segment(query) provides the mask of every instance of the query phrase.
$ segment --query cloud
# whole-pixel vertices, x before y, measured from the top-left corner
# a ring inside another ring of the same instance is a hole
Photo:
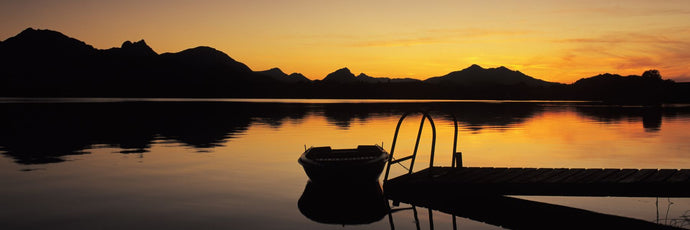
[[[357,47],[395,47],[408,46],[423,45],[432,44],[447,43],[451,41],[436,38],[428,37],[421,37],[419,38],[405,38],[399,39],[381,40],[377,40],[357,42],[350,45]]]
[[[478,37],[501,36],[514,36],[527,35],[537,33],[540,31],[532,30],[508,29],[497,29],[475,28],[461,28],[459,29],[431,29],[426,31],[430,33],[443,35],[454,36],[472,37],[474,38]]]
[[[604,43],[602,44],[611,43],[615,44],[626,43],[656,44],[662,43],[665,44],[687,44],[688,40],[676,38],[671,38],[665,35],[652,34],[648,34],[635,32],[629,32],[623,33],[608,34],[600,37],[578,38],[557,39],[552,41],[558,43]]]
[[[351,46],[360,47],[392,47],[409,46],[435,44],[448,43],[465,43],[469,41],[469,39],[475,39],[492,37],[521,36],[537,33],[537,31],[531,30],[499,29],[467,28],[461,28],[459,29],[431,29],[420,32],[410,33],[401,33],[393,35],[379,36],[384,38],[361,41],[350,43]],[[418,36],[421,34],[425,36]],[[384,37],[390,37],[388,39]]]
[[[660,67],[662,63],[660,60],[657,60],[649,56],[628,56],[626,57],[621,57],[619,62],[613,63],[616,69],[628,70],[629,69],[648,69]]]
[[[571,38],[552,40],[553,43],[563,43],[564,50],[559,54],[559,61],[551,64],[555,66],[569,66],[566,68],[592,72],[602,70],[622,74],[640,74],[647,69],[658,69],[665,78],[671,78],[677,81],[690,75],[690,70],[686,67],[690,60],[690,34],[687,29],[677,28],[670,28],[652,33],[631,32],[613,33],[590,37]]]
[[[561,15],[566,14],[580,15],[593,14],[599,14],[604,15],[610,17],[632,17],[658,15],[666,16],[675,15],[685,15],[690,14],[690,10],[682,8],[675,8],[671,6],[657,6],[657,8],[645,7],[638,7],[638,8],[627,6],[614,6],[610,7],[587,7],[573,8],[550,11],[549,13]],[[688,4],[684,0],[681,4]]]

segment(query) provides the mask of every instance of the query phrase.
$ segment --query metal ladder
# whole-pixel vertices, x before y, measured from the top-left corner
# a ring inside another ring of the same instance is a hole
[[[413,153],[411,155],[396,159],[393,158],[399,132],[402,123],[407,116],[413,113],[413,112],[407,112],[402,115],[397,124],[388,161],[384,178],[384,184],[388,179],[391,165],[397,163],[401,165],[400,162],[410,160],[410,165],[407,174],[412,174],[414,165],[425,121],[428,119],[432,129],[432,138],[429,167],[433,167],[435,149],[436,135],[436,129],[432,117],[426,112],[415,112],[416,113],[421,113],[422,115]],[[462,167],[462,153],[457,151],[458,126],[456,117],[452,114],[450,114],[453,119],[454,127],[454,132],[451,167]],[[395,229],[392,213],[405,210],[412,210],[415,221],[416,229],[420,229],[419,220],[418,218],[417,207],[414,205],[408,208],[388,209],[392,210],[388,214],[390,226],[392,230]],[[430,229],[434,229],[432,209],[428,209]],[[452,214],[452,226],[454,230],[457,229],[457,223],[456,216]],[[393,206],[397,206],[395,200]]]
[[[432,130],[432,139],[430,155],[429,167],[434,167],[434,159],[436,140],[436,128],[433,120],[427,112],[407,112],[402,115],[397,124],[388,161],[384,178],[384,184],[388,179],[391,166],[396,163],[401,165],[400,162],[411,160],[407,174],[412,174],[422,132],[424,127],[425,120],[429,120]],[[406,156],[398,159],[394,159],[395,149],[401,125],[405,118],[412,113],[421,113],[422,117],[419,128],[414,148],[412,155]],[[457,152],[458,126],[457,120],[455,116],[451,114],[454,125],[454,132],[451,167],[462,167],[462,159],[461,152]]]

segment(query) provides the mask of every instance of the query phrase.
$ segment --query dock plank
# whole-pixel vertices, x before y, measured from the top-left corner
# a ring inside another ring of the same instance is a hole
[[[586,169],[580,173],[576,174],[564,179],[558,183],[574,183],[584,181],[591,181],[591,178],[598,174],[599,174],[603,173],[603,169]]]
[[[678,170],[674,169],[662,169],[657,171],[657,172],[642,180],[641,182],[646,183],[660,183],[664,182],[668,178],[678,172]]]
[[[547,171],[543,173],[538,176],[530,178],[527,182],[530,183],[541,183],[548,179],[559,175],[560,174],[565,173],[570,169],[563,168],[560,168],[556,169],[542,169]]]
[[[508,180],[512,179],[512,178],[520,176],[521,174],[527,172],[522,168],[507,168],[509,169],[502,170],[501,173],[496,174],[491,176],[487,176],[483,181],[477,183],[499,183]]]
[[[458,181],[462,183],[469,183],[472,181],[482,180],[484,178],[490,175],[492,175],[496,173],[501,173],[502,171],[503,170],[498,170],[491,168],[480,168],[472,171],[475,171],[473,172],[468,174],[467,173],[465,177],[459,179]]]
[[[508,169],[509,168],[493,168],[488,171],[490,172],[480,177],[469,178],[464,180],[467,183],[475,183],[489,181],[496,177],[500,177],[504,176],[504,175]]]
[[[570,169],[564,173],[560,174],[559,175],[545,180],[544,183],[559,183],[567,178],[580,173],[584,172],[585,169]]]
[[[640,170],[636,169],[621,169],[621,170],[607,177],[602,178],[600,181],[600,183],[616,183],[638,171]]]
[[[675,183],[686,182],[690,181],[690,169],[684,169],[680,170],[666,180],[667,183]]]
[[[507,172],[502,175],[504,177],[496,178],[496,180],[492,183],[504,183],[509,182],[516,179],[516,178],[528,176],[537,171],[537,169],[533,168],[520,168],[513,174],[511,174]]]
[[[508,183],[523,183],[527,182],[530,178],[536,177],[544,173],[550,169],[527,169],[521,176],[512,178],[512,179],[505,181]]]
[[[459,170],[453,170],[450,168],[443,168],[448,172],[444,172],[442,176],[434,177],[433,180],[439,183],[456,183],[458,182],[469,175],[481,169],[477,168],[462,168]]]
[[[577,182],[581,183],[591,183],[589,184],[597,183],[601,183],[604,178],[608,177],[617,173],[621,171],[620,169],[602,169],[602,172],[598,174],[594,175],[590,176],[592,177],[581,179],[583,180]]]
[[[641,169],[643,170],[639,170],[633,174],[619,181],[619,183],[634,183],[639,182],[657,172],[659,170],[655,169]]]

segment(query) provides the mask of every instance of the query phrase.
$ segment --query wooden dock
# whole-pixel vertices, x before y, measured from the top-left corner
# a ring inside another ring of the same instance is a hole
[[[448,167],[431,167],[418,172],[407,174],[385,181],[383,187],[387,195],[393,198],[397,195],[412,194],[416,196],[434,196],[467,194],[488,195],[534,195],[557,196],[608,196],[631,197],[690,197],[690,169],[576,169],[554,168],[489,168],[467,167],[456,168]]]
[[[690,197],[690,169],[576,169],[554,168],[521,168],[431,167],[421,171],[404,175],[385,181],[383,187],[386,197],[396,203],[401,202],[420,207],[424,207],[457,216],[511,229],[682,229],[643,220],[599,213],[585,210],[509,197],[503,195],[577,196],[660,197]]]
[[[678,223],[674,226],[663,225],[664,221],[644,220],[595,212],[587,210],[539,202],[505,196],[465,196],[443,197],[437,196],[427,197],[412,196],[396,197],[397,201],[413,205],[413,208],[422,207],[452,215],[509,229],[685,229],[681,227],[685,223]],[[429,217],[430,225],[429,229],[433,229],[433,218]],[[453,229],[458,229],[456,225]],[[461,225],[459,229],[464,229]]]

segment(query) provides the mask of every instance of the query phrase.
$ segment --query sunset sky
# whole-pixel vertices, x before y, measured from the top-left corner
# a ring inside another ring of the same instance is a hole
[[[363,72],[375,77],[407,77],[424,79],[439,76],[477,64],[486,68],[504,66],[543,80],[569,83],[601,73],[640,74],[647,69],[659,69],[663,77],[681,81],[690,81],[690,3],[686,0],[645,1],[639,0],[613,1],[590,0],[576,1],[558,1],[536,0],[512,1],[485,0],[479,1],[410,1],[406,0],[358,1],[303,0],[299,1],[265,0],[152,0],[148,1],[48,0],[5,0],[0,3],[0,40],[5,40],[28,27],[56,30],[101,49],[120,46],[123,41],[144,39],[157,53],[176,52],[201,45],[215,47],[256,71],[278,67],[287,73],[298,72],[311,79],[321,79],[338,68],[347,67],[356,74]]]

